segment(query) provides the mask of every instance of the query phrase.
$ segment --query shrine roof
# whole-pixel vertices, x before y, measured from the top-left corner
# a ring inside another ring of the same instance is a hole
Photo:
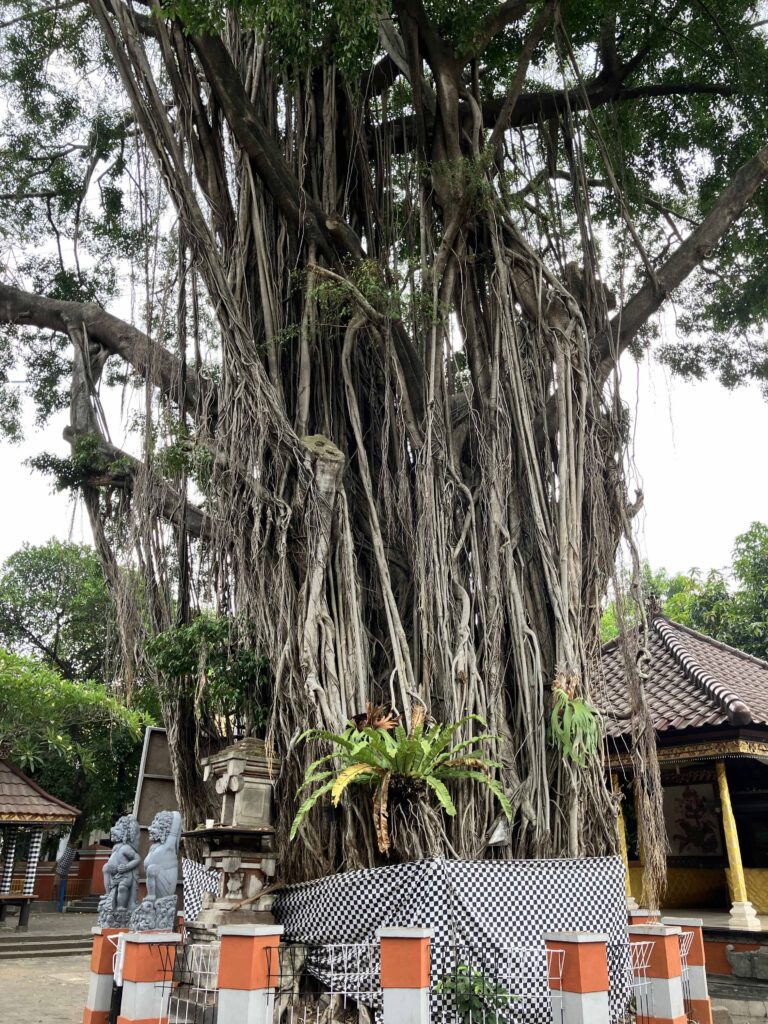
[[[79,814],[79,810],[50,795],[17,768],[7,761],[0,759],[0,824],[37,825],[48,825],[71,824]]]
[[[659,733],[715,726],[732,726],[738,728],[768,725],[768,663],[672,621],[660,614],[649,620],[647,646],[650,660],[646,670],[645,691],[654,726]],[[622,646],[618,638],[603,646],[594,684],[594,701],[604,715],[606,732],[609,737],[619,737],[630,732],[630,695]],[[636,631],[627,637],[631,656],[636,657],[639,637]]]

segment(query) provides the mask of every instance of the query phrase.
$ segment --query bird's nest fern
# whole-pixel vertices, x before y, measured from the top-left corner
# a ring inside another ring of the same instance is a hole
[[[502,766],[485,756],[481,748],[483,744],[497,740],[497,736],[484,732],[459,742],[454,742],[457,733],[474,720],[483,728],[487,725],[478,715],[471,715],[449,724],[427,724],[422,713],[413,717],[408,733],[395,715],[378,715],[369,713],[365,722],[352,722],[342,734],[313,728],[302,734],[301,740],[313,739],[328,742],[332,749],[309,766],[298,792],[314,787],[297,812],[290,833],[292,840],[315,803],[329,793],[334,806],[338,806],[345,791],[350,787],[368,787],[372,789],[373,814],[379,852],[390,852],[389,815],[390,799],[394,796],[410,802],[427,799],[431,790],[446,815],[456,816],[456,808],[448,786],[457,780],[473,780],[491,790],[509,820],[512,815],[512,807],[501,785],[492,772]]]

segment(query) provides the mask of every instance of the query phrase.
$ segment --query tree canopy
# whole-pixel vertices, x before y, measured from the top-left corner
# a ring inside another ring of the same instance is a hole
[[[47,791],[79,809],[82,813],[75,827],[79,835],[93,828],[106,828],[134,797],[143,730],[150,721],[139,713],[128,710],[98,682],[64,680],[58,673],[39,662],[0,650],[0,746],[7,757],[30,775]]]
[[[93,548],[52,539],[44,545],[34,546],[26,545],[7,559],[0,569],[0,643],[8,650],[41,660],[67,680],[86,679],[109,680],[111,664],[116,669],[117,631],[113,606],[101,565]]]
[[[761,659],[768,660],[768,525],[755,521],[747,531],[737,537],[734,543],[732,567],[725,570],[712,570],[704,575],[698,570],[671,575],[664,569],[654,572],[647,564],[643,567],[646,580],[645,593],[657,603],[663,613],[671,619]],[[614,603],[610,602],[604,613],[601,625],[602,641],[606,642],[619,634]]]
[[[125,684],[149,670],[146,639],[189,625],[202,610],[245,624],[241,645],[268,658],[272,705],[267,735],[282,758],[278,835],[286,878],[377,861],[373,822],[351,805],[332,819],[313,808],[294,847],[286,844],[298,783],[319,752],[294,742],[308,726],[338,734],[355,711],[387,700],[409,718],[423,704],[444,724],[478,713],[489,721],[498,776],[513,817],[503,856],[602,852],[616,847],[613,808],[598,755],[576,764],[547,729],[554,698],[588,708],[603,597],[642,495],[629,495],[625,471],[630,418],[620,396],[620,356],[649,347],[681,374],[716,372],[727,385],[768,376],[763,327],[766,313],[766,28],[755,3],[517,1],[456,4],[438,0],[213,3],[188,0],[153,7],[138,0],[91,0],[48,5],[16,0],[0,27],[0,84],[7,104],[0,161],[4,249],[0,274],[4,430],[17,437],[22,395],[12,380],[19,364],[41,420],[68,406],[70,454],[43,453],[35,463],[82,496],[117,609]],[[492,795],[457,785],[455,820],[437,820],[423,801],[393,806],[433,853],[484,854],[497,814]],[[633,680],[636,771],[650,900],[664,870],[660,789],[641,686]],[[181,806],[189,825],[208,816],[194,756],[197,723],[183,684],[163,701]],[[671,296],[677,305],[678,341],[657,345],[653,318]],[[122,387],[123,422],[110,431],[109,392]]]

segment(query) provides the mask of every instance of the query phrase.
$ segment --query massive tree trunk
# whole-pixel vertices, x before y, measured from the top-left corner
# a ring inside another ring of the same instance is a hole
[[[266,38],[229,17],[220,34],[185,33],[178,21],[147,17],[114,0],[90,0],[133,110],[179,217],[178,353],[95,307],[45,300],[1,286],[1,318],[68,332],[77,351],[71,441],[96,436],[98,446],[85,484],[99,549],[119,598],[126,662],[140,671],[143,630],[168,629],[190,603],[190,576],[206,578],[216,608],[247,621],[252,641],[270,660],[274,698],[268,735],[282,764],[278,805],[282,873],[294,879],[375,861],[371,819],[354,799],[334,817],[317,809],[294,845],[285,841],[304,767],[316,752],[295,742],[310,725],[337,730],[369,700],[389,702],[405,715],[420,702],[441,722],[476,713],[487,719],[515,818],[496,856],[595,855],[616,849],[615,810],[599,755],[581,767],[547,742],[553,685],[594,700],[600,605],[637,503],[625,486],[626,414],[618,396],[617,360],[652,313],[736,219],[768,172],[766,152],[756,156],[699,227],[619,310],[600,279],[581,144],[580,112],[624,98],[626,69],[606,67],[593,84],[539,95],[524,89],[529,62],[544,35],[559,31],[555,2],[530,22],[506,98],[490,105],[479,95],[476,55],[527,8],[488,18],[463,57],[441,37],[418,2],[399,3],[379,28],[384,57],[361,82],[351,82],[329,52],[310,71],[281,75]],[[205,454],[211,471],[195,501],[183,480],[167,478],[148,444],[142,462],[114,449],[93,412],[99,368],[107,354],[118,354],[146,378],[151,415],[159,402],[185,423],[193,451]],[[455,820],[416,816],[400,852],[486,856],[497,813],[490,794],[463,784]],[[645,853],[660,871],[660,809],[642,694],[637,690],[635,727],[644,739],[639,785],[647,803]],[[96,489],[121,492],[120,522],[146,586],[141,601],[117,570],[102,523],[116,514]],[[221,348],[217,382],[186,360],[197,336],[196,308],[205,300],[214,312]],[[189,722],[169,732],[188,819],[206,805],[190,765]],[[556,172],[545,149],[528,152],[524,128],[555,142],[566,169]],[[410,97],[407,115],[394,106],[394,88],[406,82]]]

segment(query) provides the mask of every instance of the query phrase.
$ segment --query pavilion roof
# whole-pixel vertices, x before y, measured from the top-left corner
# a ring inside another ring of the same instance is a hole
[[[17,768],[7,761],[0,759],[0,826],[4,824],[35,825],[48,825],[71,824],[79,814],[79,810],[50,795]]]
[[[661,733],[715,726],[747,727],[768,725],[768,663],[672,621],[661,615],[656,615],[649,621],[648,642],[650,661],[645,687],[650,712],[656,730]],[[618,638],[602,647],[595,701],[604,715],[607,736],[618,737],[629,733],[630,695],[626,677],[624,657]],[[636,634],[630,638],[630,647],[637,644]]]

